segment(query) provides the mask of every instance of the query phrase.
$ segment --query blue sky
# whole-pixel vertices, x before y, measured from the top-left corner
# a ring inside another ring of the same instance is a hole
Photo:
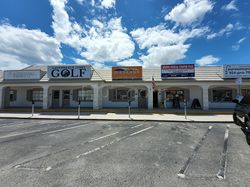
[[[81,64],[90,64],[97,68],[121,65],[141,65],[145,67],[158,67],[162,64],[171,64],[194,63],[199,66],[230,64],[248,64],[250,56],[250,12],[250,2],[246,0],[227,0],[221,1],[217,0],[42,0],[38,1],[30,0],[6,0],[0,2],[0,69],[18,69],[35,64],[70,64],[74,63]]]

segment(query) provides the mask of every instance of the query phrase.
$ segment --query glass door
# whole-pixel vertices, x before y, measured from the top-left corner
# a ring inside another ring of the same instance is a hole
[[[62,107],[69,107],[70,105],[70,90],[63,90],[62,99],[63,97],[62,103]]]
[[[52,107],[54,108],[58,108],[60,105],[60,91],[58,90],[53,90],[52,93]]]

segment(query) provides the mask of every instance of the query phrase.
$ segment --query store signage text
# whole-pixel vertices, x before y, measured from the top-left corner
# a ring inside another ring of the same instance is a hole
[[[65,78],[63,79],[72,78],[90,78],[91,76],[91,67],[87,65],[83,66],[48,66],[47,72],[48,74],[48,78]]]
[[[142,78],[142,66],[123,66],[121,67],[112,67],[112,79],[115,80],[141,80]]]
[[[174,65],[162,65],[161,68],[161,76],[162,78],[175,77],[194,77],[195,75],[195,68],[194,64],[178,64]]]
[[[248,64],[234,64],[232,65],[224,65],[223,68],[223,78],[250,78],[250,65]]]
[[[4,80],[37,80],[41,78],[41,71],[39,70],[6,70],[8,71],[4,71]]]

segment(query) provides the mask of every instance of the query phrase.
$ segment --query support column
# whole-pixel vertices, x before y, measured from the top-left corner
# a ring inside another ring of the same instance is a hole
[[[208,90],[209,86],[208,85],[204,85],[203,87],[202,85],[203,95],[203,110],[209,110],[209,94]]]
[[[47,86],[43,86],[43,109],[48,109],[48,103],[49,97],[48,99],[49,95],[48,93],[49,87],[50,86],[45,85]]]
[[[4,93],[4,88],[2,87],[0,87],[0,109],[3,109],[4,108],[4,104],[3,103],[4,99],[3,98],[4,94],[3,91]]]
[[[151,86],[146,87],[148,88],[148,94],[147,92],[148,102],[148,109],[151,110],[153,109],[153,90]]]
[[[103,108],[102,105],[102,96],[103,98],[102,92],[102,88],[98,88],[99,92],[98,93],[99,98],[98,96],[98,100],[99,104],[98,102],[99,106],[99,110],[101,108]]]
[[[100,108],[99,101],[100,100],[99,97],[101,97],[101,94],[99,90],[98,85],[94,85],[92,86],[93,90],[93,109],[99,109]]]

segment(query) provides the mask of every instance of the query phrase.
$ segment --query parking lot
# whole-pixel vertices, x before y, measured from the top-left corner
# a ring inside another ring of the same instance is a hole
[[[0,186],[233,186],[249,186],[250,174],[250,149],[241,130],[233,124],[219,123],[196,123],[162,122],[104,121],[64,120],[30,120],[0,119]]]

